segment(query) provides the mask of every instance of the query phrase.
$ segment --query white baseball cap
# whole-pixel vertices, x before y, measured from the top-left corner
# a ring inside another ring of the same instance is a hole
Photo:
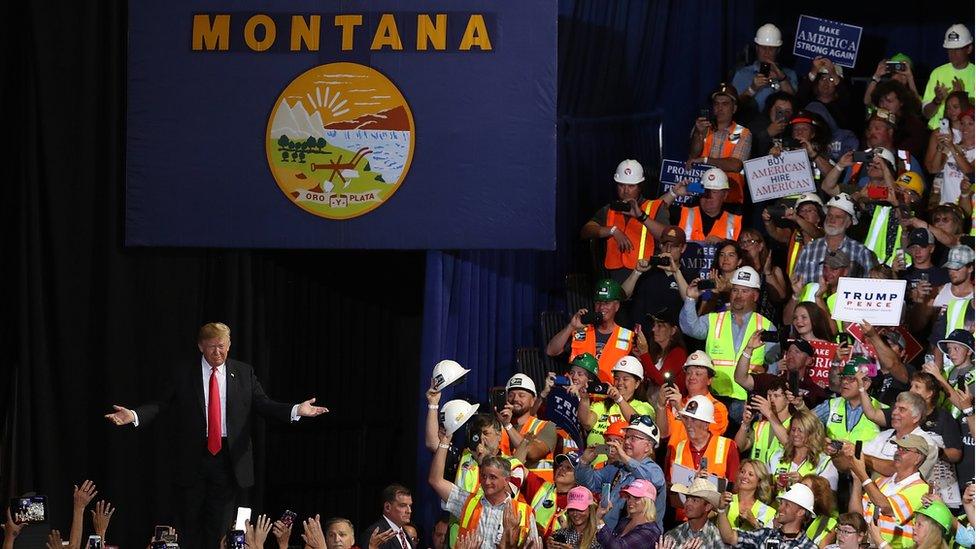
[[[538,395],[534,381],[531,378],[524,374],[514,374],[508,381],[506,385],[506,392],[516,388],[530,392],[534,395]]]
[[[731,284],[756,289],[761,289],[761,281],[760,276],[756,270],[749,266],[743,266],[734,271],[732,275]]]
[[[701,420],[710,423],[715,423],[714,412],[714,405],[706,396],[699,395],[691,397],[680,412],[681,415],[695,419]]]
[[[639,359],[631,355],[628,355],[621,358],[612,368],[611,372],[621,372],[633,375],[638,378],[642,382],[644,373],[642,364]]]
[[[713,167],[704,172],[701,179],[704,188],[711,190],[725,190],[729,189],[728,176],[719,168]]]
[[[806,485],[799,483],[795,483],[785,492],[780,494],[777,499],[779,499],[793,502],[815,516],[814,503],[815,499],[812,490]]]
[[[683,366],[683,369],[693,366],[701,367],[709,369],[714,375],[715,371],[712,359],[704,352],[700,350],[696,350],[688,356]]]

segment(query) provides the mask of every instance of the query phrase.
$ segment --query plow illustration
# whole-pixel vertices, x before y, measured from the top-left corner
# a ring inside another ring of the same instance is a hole
[[[337,176],[344,186],[348,186],[347,176],[351,179],[358,177],[358,171],[355,169],[358,164],[367,154],[373,153],[368,147],[362,147],[356,152],[348,162],[343,162],[343,158],[341,155],[336,159],[327,163],[311,163],[310,170],[313,172],[317,170],[331,170],[327,179],[330,182],[334,183]]]

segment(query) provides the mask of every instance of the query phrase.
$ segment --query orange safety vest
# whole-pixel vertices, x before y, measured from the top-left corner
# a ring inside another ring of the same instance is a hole
[[[793,230],[790,236],[787,247],[787,278],[791,278],[794,272],[796,262],[801,251],[804,245],[803,240],[803,236],[799,230]]]
[[[531,467],[526,463],[528,470],[548,481],[553,481],[553,460],[554,456],[553,449],[550,448],[548,454]],[[518,432],[524,437],[529,433],[536,437],[549,422],[545,420],[541,420],[533,416],[528,417]],[[507,430],[503,430],[499,447],[502,455],[512,455],[513,450]]]
[[[704,454],[703,455],[707,460],[707,472],[724,478],[728,478],[726,457],[728,450],[732,444],[731,440],[723,436],[719,436],[711,435]],[[700,463],[693,463],[690,441],[686,439],[675,445],[675,460],[673,462],[692,469],[697,469]]]
[[[592,326],[587,326],[583,329],[575,332],[571,343],[570,362],[578,355],[584,353],[589,353],[597,357],[599,366],[599,377],[602,382],[613,383],[613,378],[611,370],[620,359],[630,354],[634,334],[633,331],[618,325],[609,338],[599,354],[596,353],[596,329]]]
[[[724,211],[715,221],[707,236],[704,232],[698,206],[693,207],[681,207],[679,226],[685,231],[687,241],[701,242],[711,235],[726,240],[737,240],[742,227],[742,220],[741,216]]]
[[[481,500],[484,496],[480,494],[471,494],[462,507],[462,511],[459,520],[459,536],[472,532],[476,532],[479,526],[480,517],[483,507]],[[509,499],[509,502],[512,506],[514,516],[519,518],[519,547],[525,542],[530,532],[530,522],[535,520],[532,508],[524,502]],[[485,536],[495,534],[486,532],[481,534]]]
[[[613,210],[609,209],[607,214],[606,227],[615,226],[627,236],[633,246],[629,252],[621,252],[615,239],[611,237],[607,240],[605,260],[605,268],[610,269],[626,268],[631,270],[635,269],[638,260],[644,259],[652,256],[654,252],[654,239],[645,225],[634,218]],[[650,218],[654,218],[663,202],[659,200],[645,200],[640,207]]]
[[[743,204],[744,198],[745,181],[743,174],[741,172],[725,172],[729,180],[729,192],[725,202],[735,204]],[[729,138],[723,142],[719,158],[731,158],[736,145],[741,137],[748,134],[749,130],[744,127],[732,122],[729,127]],[[716,135],[714,131],[710,129],[704,139],[702,151],[702,156],[709,156]]]

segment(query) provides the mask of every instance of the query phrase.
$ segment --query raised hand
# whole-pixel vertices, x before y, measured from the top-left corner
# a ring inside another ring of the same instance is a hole
[[[59,530],[53,528],[49,533],[46,544],[46,549],[63,549],[63,541],[60,534]]]
[[[84,509],[98,493],[94,483],[89,480],[85,480],[80,487],[76,485],[74,486],[73,499],[73,506],[76,511]]]
[[[379,526],[372,531],[368,544],[368,549],[377,549],[388,541],[394,538],[397,532],[391,529],[380,532]]]
[[[314,405],[316,398],[313,397],[299,404],[297,414],[302,417],[314,417],[329,412],[329,408]]]
[[[9,506],[6,512],[6,520],[3,526],[4,534],[4,546],[7,547],[7,540],[11,540],[10,547],[14,546],[13,545],[12,541],[18,536],[23,528],[28,523],[22,523],[18,524],[14,522],[11,516]],[[58,549],[61,549],[61,544],[60,535],[58,533]],[[58,531],[54,530],[55,534]]]
[[[473,530],[466,533],[458,535],[454,548],[457,549],[477,549],[481,546],[482,542],[481,538],[477,535],[477,531]]]
[[[310,518],[303,521],[303,532],[301,536],[305,543],[307,548],[322,549],[326,549],[326,544],[320,521],[320,516],[317,514],[314,518]]]
[[[99,535],[103,540],[107,539],[105,534],[115,509],[110,502],[99,500],[96,504],[94,509],[90,511],[95,534]]]
[[[267,537],[271,529],[271,521],[267,515],[263,514],[258,516],[256,523],[252,525],[249,520],[245,522],[245,537],[247,545],[253,549],[257,549],[262,548]]]
[[[130,410],[124,407],[117,405],[113,405],[114,412],[104,415],[104,416],[109,422],[119,426],[131,423],[135,420],[135,414]]]
[[[287,549],[291,535],[292,529],[292,524],[286,524],[279,520],[273,523],[272,532],[277,542],[279,549]]]

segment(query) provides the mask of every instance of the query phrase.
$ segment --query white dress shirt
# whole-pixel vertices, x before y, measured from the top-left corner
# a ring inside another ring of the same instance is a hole
[[[406,532],[400,527],[396,525],[385,515],[383,517],[389,525],[391,530],[395,532],[395,538],[398,544],[403,545],[403,540],[407,539]],[[407,542],[407,547],[404,547],[404,549],[411,549],[408,540]],[[371,534],[368,531],[367,534]]]

